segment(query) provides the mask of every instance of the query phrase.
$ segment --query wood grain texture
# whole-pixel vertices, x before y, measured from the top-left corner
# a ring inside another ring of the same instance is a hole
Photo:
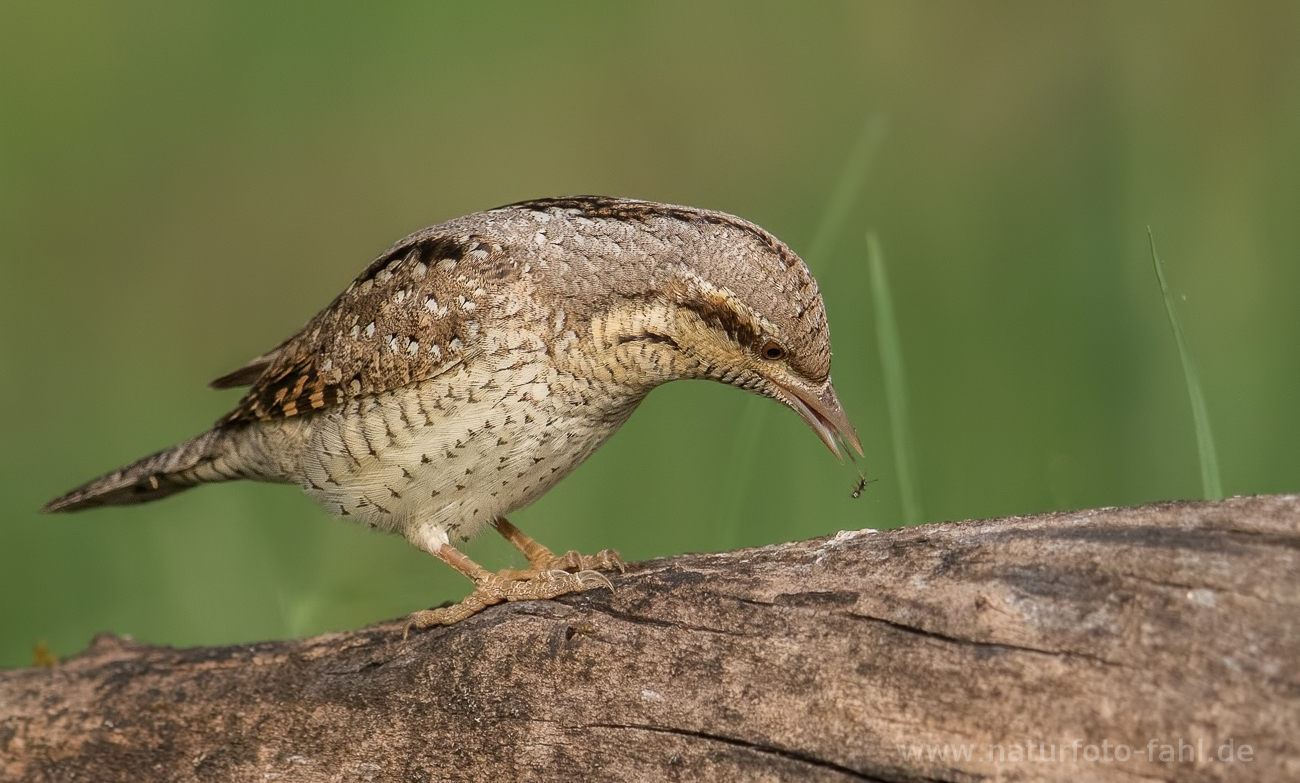
[[[170,781],[979,780],[1295,780],[1300,774],[1300,496],[1268,496],[1204,503],[1174,503],[860,532],[780,546],[646,562],[615,580],[618,590],[498,606],[454,626],[401,637],[400,621],[306,640],[175,651],[102,636],[84,654],[51,668],[0,671],[0,780]],[[1160,761],[1160,749],[1184,744],[1195,760]],[[1215,758],[1231,740],[1233,763]]]

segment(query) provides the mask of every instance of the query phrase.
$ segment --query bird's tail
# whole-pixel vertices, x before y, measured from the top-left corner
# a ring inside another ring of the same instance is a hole
[[[108,505],[122,505],[142,503],[160,499],[202,483],[226,481],[244,477],[238,470],[232,470],[225,457],[231,452],[228,446],[231,433],[226,428],[216,428],[169,449],[157,453],[91,481],[47,503],[41,510],[45,513],[68,512]]]

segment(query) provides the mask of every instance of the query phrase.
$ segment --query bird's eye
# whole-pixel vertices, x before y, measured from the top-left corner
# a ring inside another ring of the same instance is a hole
[[[759,354],[763,359],[771,361],[779,360],[784,358],[786,354],[786,349],[780,343],[773,339],[767,339],[761,345],[759,349]]]

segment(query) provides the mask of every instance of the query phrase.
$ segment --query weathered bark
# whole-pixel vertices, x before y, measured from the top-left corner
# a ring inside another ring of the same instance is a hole
[[[1300,495],[1090,511],[851,533],[801,543],[640,563],[607,591],[494,607],[456,626],[401,637],[400,621],[307,640],[176,651],[101,636],[83,655],[53,667],[0,672],[0,779],[21,781],[320,781],[853,780],[1300,780]]]

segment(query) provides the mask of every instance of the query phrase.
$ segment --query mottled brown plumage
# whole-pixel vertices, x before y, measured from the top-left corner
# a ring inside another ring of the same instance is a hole
[[[724,213],[624,199],[576,197],[525,202],[467,216],[412,234],[379,257],[345,291],[292,338],[211,384],[215,387],[251,386],[236,408],[204,434],[76,489],[46,506],[48,512],[152,500],[200,483],[244,478],[298,484],[336,515],[397,533],[474,579],[477,590],[458,606],[414,614],[414,625],[450,623],[498,601],[552,596],[609,583],[594,568],[621,567],[616,553],[555,556],[505,521],[504,515],[538,498],[611,436],[652,388],[675,379],[713,379],[769,396],[796,410],[836,454],[840,439],[862,450],[830,384],[830,347],[822,299],[804,263],[778,239],[752,224]],[[528,557],[530,570],[489,574],[450,545],[452,537],[466,537],[491,524]]]

